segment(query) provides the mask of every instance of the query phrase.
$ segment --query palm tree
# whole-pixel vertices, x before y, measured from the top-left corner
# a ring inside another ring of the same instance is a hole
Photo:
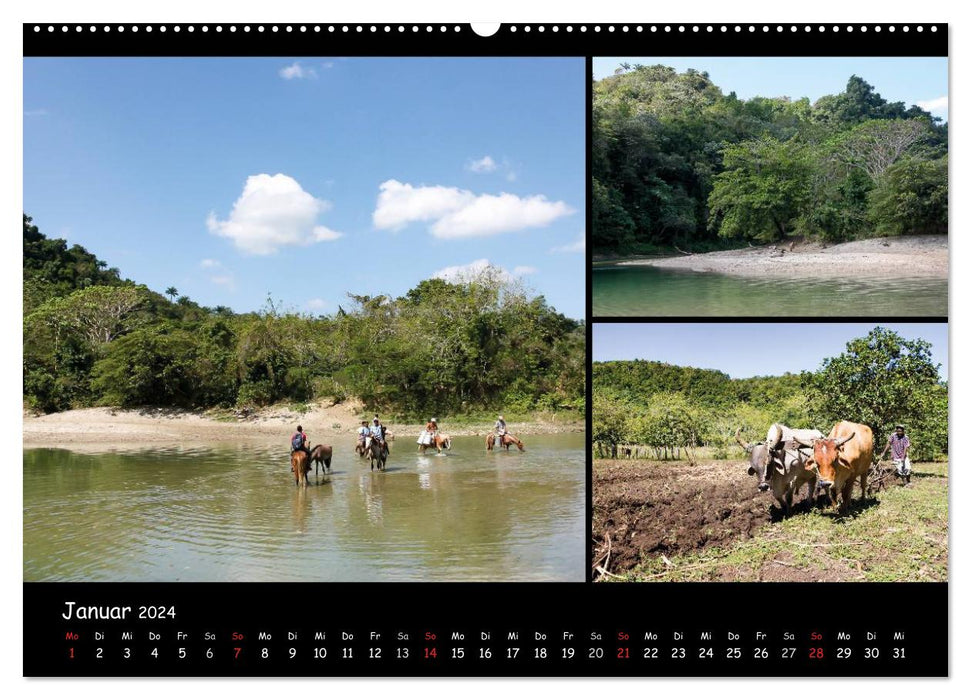
[[[178,296],[178,290],[174,286],[170,286],[170,287],[166,289],[165,294],[167,295],[174,301],[176,296]]]

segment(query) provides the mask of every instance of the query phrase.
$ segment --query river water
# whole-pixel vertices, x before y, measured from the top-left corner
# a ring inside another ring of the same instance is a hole
[[[648,266],[597,265],[593,272],[593,316],[601,316],[892,316],[947,316],[947,280],[902,277],[893,279],[820,280],[756,279],[718,274],[664,269]]]
[[[585,554],[585,455],[583,434],[523,436],[527,452],[486,453],[483,438],[455,438],[448,456],[417,456],[413,439],[394,442],[386,472],[371,472],[368,463],[354,455],[351,446],[336,446],[331,475],[310,477],[310,488],[295,487],[286,452],[269,448],[179,449],[83,454],[57,449],[24,449],[24,577],[25,581],[583,581]]]

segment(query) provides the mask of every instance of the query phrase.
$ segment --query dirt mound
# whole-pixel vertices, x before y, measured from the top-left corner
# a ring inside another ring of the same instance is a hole
[[[594,565],[603,564],[609,536],[609,571],[616,573],[629,570],[641,563],[643,559],[698,550],[717,545],[726,545],[752,537],[757,530],[772,521],[775,509],[771,507],[771,497],[757,492],[755,481],[746,475],[743,467],[736,464],[699,465],[605,461],[597,464],[594,472],[593,533],[595,542]]]

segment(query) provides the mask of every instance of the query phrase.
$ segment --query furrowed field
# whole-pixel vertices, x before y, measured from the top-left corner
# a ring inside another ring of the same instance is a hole
[[[947,581],[948,558],[948,462],[914,462],[911,484],[905,488],[892,476],[883,488],[861,502],[859,483],[854,487],[851,513],[843,519],[831,507],[809,509],[803,502],[805,490],[798,494],[791,517],[785,518],[769,493],[760,493],[741,460],[705,460],[694,466],[685,461],[597,460],[594,465],[593,566],[595,579],[609,581]]]

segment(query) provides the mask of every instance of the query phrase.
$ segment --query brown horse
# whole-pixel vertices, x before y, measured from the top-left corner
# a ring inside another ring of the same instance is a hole
[[[449,435],[437,434],[432,437],[432,443],[428,445],[420,445],[419,449],[422,454],[429,448],[434,447],[439,455],[444,450],[450,450],[451,446],[451,439]]]
[[[379,471],[385,469],[386,460],[389,453],[386,444],[382,441],[376,438],[372,438],[369,443],[364,452],[364,456],[369,457],[372,472],[377,461]]]
[[[310,465],[307,453],[302,449],[291,452],[291,470],[294,474],[297,487],[301,485],[307,487],[309,484],[307,476],[310,470]]]
[[[315,469],[315,477],[320,467],[324,468],[325,474],[330,471],[330,467],[332,458],[332,446],[318,444],[312,449],[310,457],[310,463],[314,465]]]
[[[522,441],[509,433],[503,435],[498,446],[504,447],[508,452],[510,445],[516,445],[519,451],[524,451],[524,446]],[[496,445],[497,437],[494,433],[490,432],[487,436],[486,441],[486,446],[488,451],[492,451]]]

